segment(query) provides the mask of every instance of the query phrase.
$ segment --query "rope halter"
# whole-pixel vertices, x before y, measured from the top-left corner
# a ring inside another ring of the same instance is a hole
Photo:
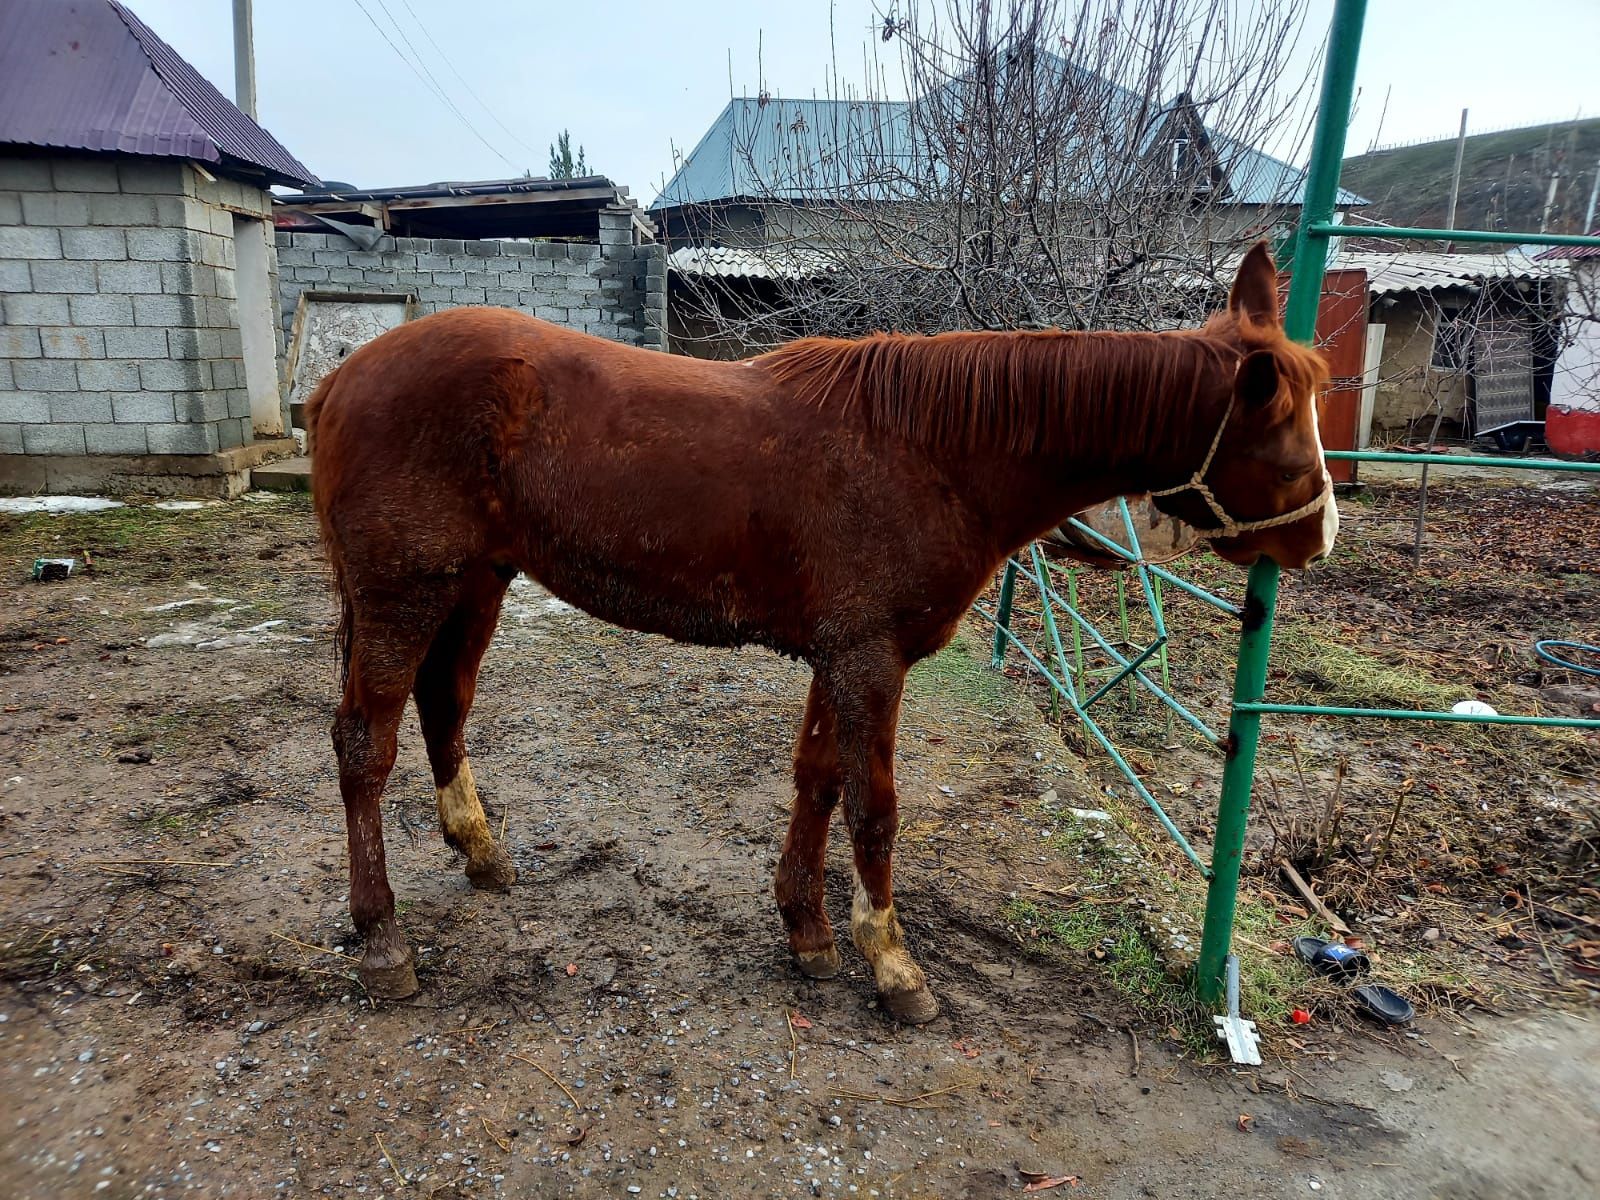
[[[1161,497],[1193,491],[1202,498],[1219,524],[1214,530],[1195,527],[1205,538],[1233,538],[1245,533],[1291,524],[1324,509],[1333,498],[1333,481],[1324,468],[1322,488],[1312,500],[1288,512],[1259,520],[1239,521],[1230,515],[1214,495],[1205,481],[1226,429],[1235,404],[1235,398],[1230,396],[1229,402],[1203,461],[1188,481],[1175,487],[1151,491],[1151,497]]]

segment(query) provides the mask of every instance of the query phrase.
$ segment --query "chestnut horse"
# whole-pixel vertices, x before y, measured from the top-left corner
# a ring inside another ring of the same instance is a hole
[[[793,817],[776,871],[776,900],[800,971],[817,979],[835,975],[841,962],[824,904],[823,871],[829,818],[841,799],[855,855],[851,930],[888,1012],[909,1023],[932,1019],[938,1007],[904,940],[890,886],[897,817],[893,758],[903,679],[910,666],[944,646],[1005,556],[1085,507],[1125,494],[1153,491],[1160,507],[1204,531],[1219,555],[1243,565],[1262,555],[1298,569],[1328,554],[1338,523],[1317,432],[1313,394],[1327,376],[1319,355],[1285,339],[1277,314],[1276,274],[1264,243],[1245,256],[1226,308],[1200,330],[1157,334],[1028,332],[801,340],[742,363],[700,361],[626,347],[501,309],[455,308],[391,330],[352,354],[310,399],[315,501],[342,608],[343,698],[332,730],[348,827],[352,919],[365,941],[359,976],[374,997],[405,997],[418,987],[387,876],[379,805],[407,695],[414,697],[433,774],[442,831],[477,887],[507,888],[516,870],[486,823],[463,744],[463,727],[508,583],[520,571],[601,620],[706,646],[757,644],[806,660],[814,671],[795,754]]]

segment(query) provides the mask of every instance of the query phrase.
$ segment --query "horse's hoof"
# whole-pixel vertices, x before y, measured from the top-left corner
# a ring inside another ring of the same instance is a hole
[[[479,890],[506,891],[517,881],[517,870],[503,847],[496,845],[491,853],[478,860],[469,860],[465,872],[470,883]]]
[[[880,993],[879,1000],[886,1011],[899,1022],[913,1025],[924,1024],[934,1019],[939,1013],[939,1006],[930,989],[925,987],[904,991]]]
[[[367,993],[375,999],[400,1000],[415,994],[420,988],[411,957],[407,954],[401,961],[389,965],[371,964],[364,958],[358,967],[358,976]]]
[[[841,970],[841,959],[836,946],[830,945],[825,950],[809,952],[796,952],[794,956],[798,968],[802,974],[812,979],[824,980],[834,978]]]

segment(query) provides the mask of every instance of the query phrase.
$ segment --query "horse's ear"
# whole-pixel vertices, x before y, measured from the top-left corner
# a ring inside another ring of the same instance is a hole
[[[1256,243],[1245,256],[1239,268],[1229,296],[1229,309],[1237,316],[1262,325],[1279,325],[1277,290],[1277,273],[1268,244],[1265,240]]]
[[[1270,405],[1278,398],[1281,388],[1281,368],[1274,351],[1264,349],[1252,352],[1240,361],[1235,381],[1235,392],[1245,411],[1258,411]]]

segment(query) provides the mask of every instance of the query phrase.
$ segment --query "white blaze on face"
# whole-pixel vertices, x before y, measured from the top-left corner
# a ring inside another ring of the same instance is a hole
[[[1322,539],[1318,557],[1324,556],[1330,553],[1335,543],[1339,526],[1339,516],[1335,498],[1331,494],[1321,512],[1322,522]],[[1320,435],[1317,400],[1314,392],[1310,398],[1313,433],[1317,450],[1319,468],[1325,481],[1328,476]]]

